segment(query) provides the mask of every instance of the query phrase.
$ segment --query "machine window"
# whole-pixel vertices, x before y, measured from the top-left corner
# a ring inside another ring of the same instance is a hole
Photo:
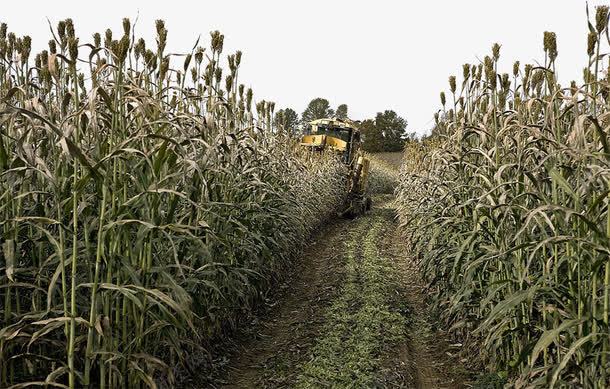
[[[343,140],[347,142],[351,141],[350,140],[350,133],[351,131],[345,129],[339,128],[335,128],[318,126],[317,129],[316,134],[321,135],[325,135],[335,137]]]

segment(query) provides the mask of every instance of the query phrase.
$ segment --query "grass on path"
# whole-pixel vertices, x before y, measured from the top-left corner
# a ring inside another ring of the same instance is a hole
[[[326,322],[317,343],[311,353],[311,359],[301,365],[296,387],[307,388],[324,386],[341,387],[367,387],[374,386],[377,371],[381,368],[381,353],[406,338],[406,319],[392,307],[390,299],[396,283],[393,268],[386,258],[381,256],[378,246],[383,234],[383,228],[387,221],[380,217],[376,216],[371,218],[361,219],[346,243],[346,281],[337,298],[325,313]]]

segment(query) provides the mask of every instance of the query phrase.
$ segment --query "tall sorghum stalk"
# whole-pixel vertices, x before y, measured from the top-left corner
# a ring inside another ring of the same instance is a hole
[[[72,387],[109,387],[180,386],[185,364],[194,367],[191,355],[207,355],[202,345],[237,324],[239,315],[254,306],[277,272],[283,269],[310,232],[336,209],[342,198],[343,167],[331,155],[315,156],[293,150],[294,140],[272,129],[274,104],[266,102],[259,118],[251,110],[256,103],[252,91],[237,83],[242,54],[238,52],[225,61],[222,57],[224,37],[217,30],[211,34],[211,50],[198,47],[185,57],[166,53],[168,31],[162,21],[156,21],[157,48],[135,37],[130,20],[124,19],[122,34],[93,34],[92,43],[78,41],[72,20],[59,22],[47,49],[28,62],[31,40],[15,36],[0,25],[0,289],[0,386],[27,386],[37,382]],[[230,69],[222,74],[227,61]]]
[[[608,190],[610,168],[607,109],[609,97],[607,79],[600,75],[599,68],[607,48],[603,38],[607,29],[608,7],[598,7],[588,40],[589,65],[584,72],[584,86],[563,88],[558,84],[555,65],[558,50],[555,34],[544,32],[545,66],[524,65],[522,77],[518,65],[514,65],[512,81],[503,74],[496,86],[499,46],[482,62],[487,87],[455,92],[467,99],[464,105],[469,112],[439,117],[431,137],[419,146],[407,149],[398,195],[399,213],[425,275],[431,283],[432,299],[455,337],[464,342],[466,351],[483,349],[479,362],[508,377],[509,385],[517,387],[560,387],[569,386],[604,388],[609,386],[608,373],[610,282],[610,213]],[[465,124],[458,120],[462,115],[471,119]],[[423,160],[423,164],[408,163],[409,159]],[[505,96],[510,110],[502,110]],[[512,83],[512,95],[506,92]]]

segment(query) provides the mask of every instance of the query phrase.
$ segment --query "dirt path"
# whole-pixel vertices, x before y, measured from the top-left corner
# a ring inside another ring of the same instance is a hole
[[[236,350],[231,357],[221,386],[226,388],[341,387],[464,388],[460,361],[450,355],[455,352],[444,339],[443,334],[433,330],[424,302],[423,287],[403,240],[399,235],[390,202],[387,198],[377,200],[372,213],[354,220],[338,220],[318,232],[303,256],[290,280],[281,286],[270,308],[237,339]]]

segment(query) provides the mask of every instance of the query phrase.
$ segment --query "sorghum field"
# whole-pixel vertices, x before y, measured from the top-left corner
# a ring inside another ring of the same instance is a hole
[[[174,384],[173,371],[193,349],[233,326],[239,314],[249,308],[275,275],[298,250],[302,238],[338,208],[341,166],[330,157],[312,162],[296,154],[290,139],[269,129],[274,104],[261,101],[254,108],[252,91],[239,83],[240,51],[222,59],[223,35],[213,31],[209,48],[197,46],[186,56],[174,57],[164,51],[168,32],[162,20],[156,23],[157,39],[153,45],[133,36],[129,20],[124,19],[122,32],[108,30],[88,41],[78,36],[70,19],[56,25],[48,50],[32,56],[29,37],[16,37],[3,23],[0,28],[0,206],[2,257],[0,277],[1,322],[0,337],[0,386],[136,387]]]
[[[588,15],[587,53],[583,53],[583,80],[560,86],[556,63],[559,51],[556,34],[544,31],[540,63],[514,65],[506,74],[499,64],[501,45],[496,43],[480,63],[463,65],[461,78],[451,75],[430,135],[404,138],[404,152],[366,153],[372,165],[366,193],[372,197],[373,210],[353,218],[337,217],[344,204],[347,166],[333,153],[312,153],[302,147],[295,129],[277,124],[275,103],[257,99],[239,76],[242,52],[224,52],[224,36],[216,30],[177,54],[166,49],[168,32],[163,20],[156,20],[154,43],[137,37],[130,19],[123,19],[121,31],[106,30],[89,37],[80,36],[71,18],[51,26],[47,49],[34,55],[31,37],[12,34],[4,22],[0,26],[0,388],[238,388],[261,387],[331,388],[400,387],[433,388],[605,388],[610,386],[610,122],[609,7],[598,6]],[[391,117],[406,125],[392,110],[374,120],[387,123]]]
[[[449,94],[441,93],[442,111],[438,116],[433,138],[422,144],[412,144],[407,148],[398,191],[398,207],[401,219],[425,276],[440,316],[455,338],[464,340],[481,363],[509,378],[515,387],[608,387],[610,376],[610,342],[609,319],[610,293],[610,111],[610,77],[606,50],[608,45],[608,7],[601,6],[590,16],[588,46],[584,63],[583,80],[560,86],[555,73],[555,63],[558,53],[555,33],[544,32],[542,65],[515,64],[510,73],[502,73],[496,66],[501,53],[497,43],[482,64],[464,65],[462,78],[449,77]]]

